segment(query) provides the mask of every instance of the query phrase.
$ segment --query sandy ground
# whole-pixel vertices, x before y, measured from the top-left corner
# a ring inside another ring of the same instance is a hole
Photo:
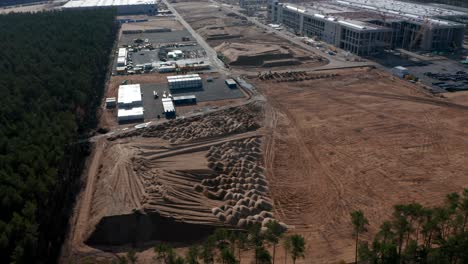
[[[370,234],[374,232],[381,223],[390,216],[392,206],[401,203],[418,202],[428,205],[441,202],[446,194],[468,187],[468,182],[464,173],[467,169],[466,157],[468,153],[467,133],[464,128],[468,118],[466,105],[432,96],[419,87],[376,70],[358,70],[336,71],[338,77],[299,82],[277,83],[273,80],[266,81],[254,80],[255,84],[266,96],[271,108],[267,116],[272,133],[267,137],[266,162],[267,177],[274,202],[276,215],[287,224],[295,227],[294,231],[303,234],[307,240],[306,263],[333,263],[342,259],[353,261],[353,241],[349,213],[357,209],[362,209],[371,222]]]

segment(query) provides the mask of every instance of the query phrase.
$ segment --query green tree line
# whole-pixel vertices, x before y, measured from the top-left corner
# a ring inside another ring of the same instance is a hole
[[[414,203],[394,206],[394,211],[390,220],[383,222],[378,232],[370,242],[359,241],[359,235],[366,231],[368,221],[361,211],[352,212],[351,217],[354,228],[354,232],[356,239],[356,262],[361,263],[391,264],[396,263],[458,264],[468,263],[468,189],[465,189],[461,194],[455,193],[448,194],[443,205],[435,207],[425,207],[418,203]]]
[[[68,215],[72,208],[73,194],[68,186],[77,181],[84,158],[73,144],[96,123],[95,111],[102,95],[110,54],[115,37],[116,28],[114,11],[79,11],[43,12],[32,14],[9,14],[0,16],[0,206],[0,260],[4,263],[38,263],[53,262],[60,248],[68,219]]]
[[[249,250],[254,252],[254,264],[268,264],[281,263],[287,263],[287,259],[291,259],[289,263],[296,263],[297,259],[304,258],[305,250],[305,240],[301,235],[295,234],[285,236],[283,227],[277,221],[269,221],[263,230],[259,224],[255,224],[249,227],[247,231],[237,230],[218,229],[204,241],[202,243],[192,245],[188,250],[185,256],[178,255],[172,246],[162,243],[154,247],[155,257],[153,258],[154,263],[165,264],[212,264],[216,263],[227,264],[236,264],[241,263],[242,254]],[[115,264],[121,264],[136,263],[138,258],[134,250],[128,252],[125,256],[120,256],[111,262]],[[276,258],[276,251],[280,242],[282,241],[282,247],[284,251],[285,258],[278,262]]]

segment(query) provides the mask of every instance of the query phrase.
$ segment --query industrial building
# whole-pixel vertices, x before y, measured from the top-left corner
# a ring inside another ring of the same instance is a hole
[[[194,95],[187,95],[183,96],[176,96],[172,99],[174,103],[174,104],[178,105],[187,104],[196,104],[196,96]]]
[[[120,109],[125,108],[129,109],[130,108],[139,107],[143,105],[142,100],[141,89],[140,84],[131,84],[129,85],[120,85],[118,91],[118,106]]]
[[[138,14],[155,14],[157,11],[156,0],[69,0],[62,8],[69,9],[85,9],[108,8],[114,8],[117,10],[117,14],[121,15]]]
[[[174,118],[176,117],[176,113],[175,108],[173,102],[171,98],[163,98],[162,101],[163,109],[165,116],[165,118],[169,119]]]
[[[225,82],[228,87],[232,89],[237,88],[237,84],[235,80],[233,79],[226,79]]]
[[[198,88],[202,87],[202,81],[201,77],[197,74],[189,74],[191,75],[186,75],[168,76],[167,78],[169,89],[179,89],[194,88]]]
[[[108,97],[110,98],[106,98],[105,102],[106,108],[115,108],[117,103],[117,99],[114,97]]]
[[[143,107],[133,107],[135,108],[125,109],[118,109],[117,118],[118,116],[118,122],[121,123],[130,122],[143,121],[144,119],[144,111]]]
[[[266,9],[268,2],[268,0],[239,0],[239,6],[244,9],[253,10],[257,10]]]
[[[403,48],[403,49],[428,51],[453,49],[462,48],[465,25],[454,21],[464,17],[468,18],[467,13],[436,7],[398,1],[375,0],[371,1],[363,0],[342,0],[319,1],[309,4],[296,5],[285,3],[280,3],[276,0],[271,0],[268,5],[268,18],[271,23],[281,24],[297,34],[313,37],[358,55],[370,55],[377,54],[386,49]]]

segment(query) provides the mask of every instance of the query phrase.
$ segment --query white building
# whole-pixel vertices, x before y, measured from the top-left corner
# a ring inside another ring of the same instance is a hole
[[[405,76],[409,74],[409,70],[406,68],[401,66],[397,66],[392,69],[392,73],[396,76],[401,77],[399,78],[404,78]]]
[[[173,102],[171,98],[163,98],[162,101],[163,108],[165,116],[167,119],[174,118],[176,117],[176,113],[175,108]]]
[[[189,75],[185,75],[169,76],[167,77],[169,89],[177,89],[194,88],[198,88],[202,87],[202,81],[201,77],[197,74],[193,74]]]
[[[65,9],[85,9],[108,8],[116,8],[119,15],[126,14],[153,14],[157,12],[156,0],[71,0],[62,7]]]
[[[141,89],[140,84],[131,84],[129,85],[120,85],[118,91],[118,104],[119,108],[128,108],[139,107],[143,105],[142,100]]]
[[[143,107],[133,107],[135,108],[127,109],[119,109],[117,115],[119,123],[126,122],[136,121],[140,121],[144,120],[144,111]]]
[[[125,48],[119,48],[118,51],[118,57],[122,57],[127,58],[127,49]]]

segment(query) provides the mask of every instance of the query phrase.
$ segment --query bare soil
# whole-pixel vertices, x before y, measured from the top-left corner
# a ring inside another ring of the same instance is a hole
[[[468,186],[465,173],[468,168],[465,157],[468,153],[467,133],[465,127],[468,120],[466,103],[462,104],[431,95],[419,87],[376,70],[366,69],[327,71],[322,75],[333,73],[335,77],[285,83],[274,80],[251,80],[265,95],[270,107],[266,112],[267,131],[272,131],[266,138],[265,166],[276,216],[306,238],[307,246],[305,263],[334,263],[342,259],[352,262],[354,245],[349,213],[360,208],[370,220],[370,234],[374,233],[380,224],[390,217],[393,204],[417,202],[427,205],[439,204],[449,192],[460,191]]]

